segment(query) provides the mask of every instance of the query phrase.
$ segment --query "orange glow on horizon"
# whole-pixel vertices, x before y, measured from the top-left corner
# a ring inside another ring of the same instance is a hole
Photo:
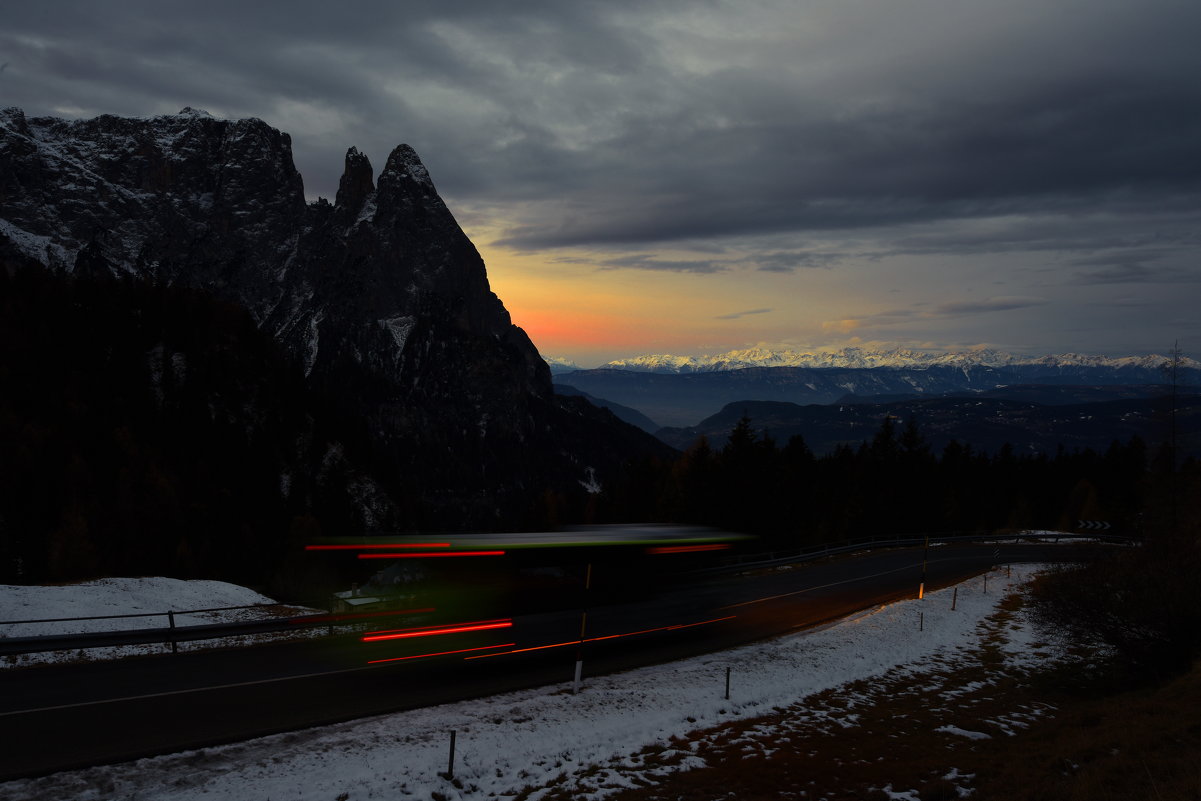
[[[542,342],[551,350],[574,349],[629,348],[638,349],[645,344],[649,328],[640,321],[633,322],[629,313],[616,312],[603,314],[565,307],[549,310],[534,308],[516,308],[511,310],[512,321],[524,330],[536,346]]]

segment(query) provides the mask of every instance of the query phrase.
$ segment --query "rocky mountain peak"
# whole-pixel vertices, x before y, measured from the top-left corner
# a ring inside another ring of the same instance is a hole
[[[23,135],[28,136],[29,132],[25,117],[23,110],[17,107],[6,107],[0,110],[0,127],[10,128],[14,128]]]
[[[412,147],[402,144],[394,148],[378,178],[377,191],[381,206],[386,205],[395,207],[406,215],[414,211],[421,213],[428,211],[435,216],[444,216],[449,214],[433,183],[426,168]]]
[[[384,172],[385,174],[396,175],[399,179],[411,181],[419,185],[426,191],[431,193],[435,192],[433,183],[426,168],[413,148],[406,144],[399,144],[389,156]]]
[[[365,202],[375,190],[373,179],[373,169],[367,156],[352,146],[346,153],[344,171],[340,180],[335,205],[345,213],[357,216]]]
[[[34,262],[59,273],[110,274],[199,289],[248,308],[255,322],[287,350],[315,390],[331,394],[372,433],[395,475],[405,476],[439,525],[488,525],[499,509],[526,509],[528,488],[553,484],[575,485],[588,470],[619,462],[622,454],[599,455],[583,422],[592,414],[574,405],[569,412],[556,406],[547,365],[490,289],[483,261],[440,197],[418,153],[403,143],[392,151],[373,188],[371,162],[356,148],[349,148],[335,204],[306,204],[289,137],[258,119],[222,120],[186,107],[180,114],[132,119],[108,115],[86,120],[28,118],[17,108],[0,113],[0,270]],[[567,454],[561,441],[567,428],[594,456]],[[538,459],[525,453],[536,441],[544,452]],[[471,509],[463,505],[466,489],[474,494]]]

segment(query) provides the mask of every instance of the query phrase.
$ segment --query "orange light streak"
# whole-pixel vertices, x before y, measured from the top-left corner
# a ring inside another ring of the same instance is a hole
[[[493,551],[467,551],[445,552],[411,553],[386,553],[380,554],[374,553],[357,555],[359,559],[384,559],[407,558],[454,557],[488,556],[501,555],[505,554],[504,550],[497,550]]]
[[[687,624],[676,624],[668,626],[638,631],[583,639],[584,643],[594,642],[665,631],[679,630],[734,619],[735,615]],[[488,658],[505,655],[570,646],[579,646],[582,640],[576,639],[566,642],[528,647],[495,654],[488,654],[466,657],[465,660]]]
[[[414,548],[441,548],[450,547],[450,543],[387,543],[383,544],[373,543],[362,544],[305,545],[305,550],[315,551],[320,550],[348,550]]]
[[[660,546],[647,548],[647,554],[662,554],[713,551],[728,549],[732,546],[729,544],[707,544],[703,545],[671,546]]]
[[[506,620],[482,621],[477,623],[459,624],[442,627],[426,627],[388,631],[371,632],[360,639],[364,642],[410,638],[505,628],[513,626],[511,618]]]
[[[458,654],[490,649],[510,647],[516,643],[505,643],[496,645],[474,648],[440,652],[436,652],[425,654],[401,657],[368,661],[367,664],[375,664],[416,659],[438,656]]]

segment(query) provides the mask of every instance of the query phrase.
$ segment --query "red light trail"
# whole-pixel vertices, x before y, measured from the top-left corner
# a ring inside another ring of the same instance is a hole
[[[375,549],[424,548],[443,548],[450,547],[450,543],[388,543],[384,544],[372,543],[362,544],[305,545],[305,550],[313,551],[324,550],[352,550]]]
[[[732,546],[728,544],[705,544],[701,545],[671,546],[660,546],[647,548],[647,553],[652,554],[662,554],[696,552],[713,551],[728,549]]]
[[[466,551],[444,552],[410,553],[365,553],[357,555],[359,559],[388,559],[411,558],[452,557],[463,557],[504,555],[506,551],[500,550],[494,551]]]
[[[491,649],[510,647],[516,643],[505,643],[496,645],[473,648],[423,654],[385,659],[373,660],[368,661],[367,664],[375,664],[416,659],[439,656],[459,654]]]
[[[506,628],[512,627],[512,619],[482,621],[473,623],[453,624],[446,626],[420,627],[419,628],[371,632],[361,638],[362,642],[369,642],[422,637]]]
[[[732,615],[726,617],[685,624],[678,624],[632,632],[588,638],[583,640],[582,642],[587,643],[665,631],[679,630],[733,619],[737,616]],[[561,647],[581,645],[581,640],[577,639],[566,642],[522,648],[495,654],[487,654],[465,657],[466,660],[486,658]]]

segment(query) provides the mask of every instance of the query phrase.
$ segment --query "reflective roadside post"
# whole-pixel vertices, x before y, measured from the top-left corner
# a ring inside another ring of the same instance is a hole
[[[584,604],[581,614],[580,636],[577,648],[572,694],[577,694],[579,689],[582,674],[583,650],[586,634],[587,605],[589,597],[592,566],[590,561],[587,565],[584,586]]]
[[[924,599],[924,587],[926,582],[928,557],[929,539],[929,534],[925,535],[922,568],[921,581],[919,585],[919,599]]]

